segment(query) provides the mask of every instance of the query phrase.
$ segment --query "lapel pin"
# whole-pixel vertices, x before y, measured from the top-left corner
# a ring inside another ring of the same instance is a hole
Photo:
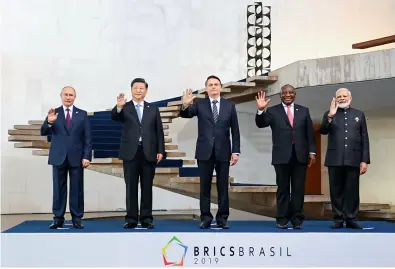
[[[355,121],[358,122],[359,120],[358,116],[357,118],[356,116]]]
[[[76,111],[76,114],[78,114],[78,111]]]
[[[296,110],[297,111],[298,111],[297,107]]]

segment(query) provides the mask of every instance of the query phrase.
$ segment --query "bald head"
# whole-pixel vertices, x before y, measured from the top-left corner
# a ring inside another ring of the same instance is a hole
[[[352,98],[350,90],[346,88],[341,88],[336,91],[336,101],[339,107],[342,108],[346,108],[350,106]]]
[[[76,92],[74,88],[70,86],[66,86],[62,89],[61,94],[61,96],[62,104],[67,107],[69,107],[73,105],[76,97]]]

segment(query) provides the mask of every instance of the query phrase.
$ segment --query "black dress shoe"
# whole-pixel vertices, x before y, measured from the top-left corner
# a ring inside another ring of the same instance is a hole
[[[295,225],[294,224],[293,229],[302,229],[302,225],[298,224],[299,225]]]
[[[282,229],[288,229],[288,225],[286,224],[277,224],[277,226],[276,224],[277,228]]]
[[[123,226],[123,228],[127,229],[136,228],[137,227],[137,223],[126,222]]]
[[[152,229],[154,228],[154,225],[150,222],[148,223],[141,223],[141,225],[143,228]]]
[[[346,222],[346,228],[357,229],[364,229],[355,221],[349,221],[351,222]]]
[[[229,229],[229,227],[227,223],[227,221],[223,221],[221,222],[217,222],[217,227],[220,228],[225,229]]]
[[[200,227],[200,229],[207,229],[211,227],[211,223],[209,222],[201,222]]]
[[[344,227],[343,222],[334,222],[331,227],[333,229],[340,229]]]
[[[84,227],[82,223],[80,222],[73,222],[73,227],[76,229],[84,229]]]
[[[53,222],[49,227],[49,229],[53,229],[62,228],[64,223],[62,222]]]

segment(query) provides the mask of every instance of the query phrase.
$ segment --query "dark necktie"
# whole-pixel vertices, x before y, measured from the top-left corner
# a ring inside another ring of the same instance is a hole
[[[71,124],[71,122],[70,109],[68,108],[65,110],[67,111],[66,118],[66,124],[67,128],[70,128]]]
[[[212,101],[213,105],[213,117],[215,124],[217,121],[219,113],[218,115],[218,109],[216,104],[219,102],[216,100],[214,100]]]

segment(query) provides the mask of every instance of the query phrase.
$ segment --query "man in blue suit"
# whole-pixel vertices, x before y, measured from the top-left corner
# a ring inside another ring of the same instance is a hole
[[[217,227],[225,229],[229,228],[227,221],[229,214],[229,199],[228,192],[229,166],[235,165],[239,159],[240,149],[240,137],[238,121],[235,104],[228,100],[220,97],[220,93],[222,85],[220,79],[215,76],[209,76],[205,84],[208,97],[199,101],[195,104],[192,104],[194,97],[190,89],[185,92],[182,99],[183,104],[180,111],[180,117],[187,118],[198,117],[198,134],[195,157],[197,160],[200,173],[200,199],[201,221],[200,228],[205,229],[209,228],[213,219],[210,209],[211,187],[214,168],[216,172],[216,181],[218,196],[218,203],[219,207],[216,217]],[[231,133],[232,139],[229,138]]]
[[[52,208],[54,216],[54,222],[48,227],[51,229],[56,229],[63,226],[67,199],[67,174],[69,174],[70,180],[70,190],[69,205],[72,218],[73,227],[79,229],[83,229],[82,220],[84,212],[84,195],[83,182],[84,168],[89,167],[92,156],[92,147],[90,125],[88,118],[87,112],[74,106],[74,101],[76,97],[76,92],[74,88],[67,86],[61,90],[61,98],[63,105],[55,109],[50,109],[46,118],[41,127],[41,136],[51,135],[51,142],[48,163],[53,166],[53,203]]]

